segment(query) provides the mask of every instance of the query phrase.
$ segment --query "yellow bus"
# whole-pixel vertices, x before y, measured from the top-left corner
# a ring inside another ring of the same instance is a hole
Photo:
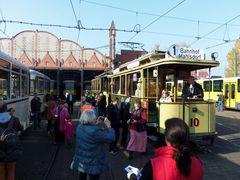
[[[213,100],[217,102],[218,100],[218,96],[221,92],[223,94],[224,100],[224,107],[226,108],[240,110],[240,77],[229,77],[225,78],[215,78],[200,80],[196,81],[202,85],[204,92],[204,99],[207,100]]]
[[[140,99],[142,106],[147,110],[147,128],[152,130],[147,133],[160,134],[164,134],[165,126],[164,124],[167,119],[174,117],[178,117],[184,120],[189,125],[191,137],[196,138],[210,138],[212,143],[216,133],[215,124],[215,101],[205,101],[202,99],[182,99],[179,93],[182,88],[182,82],[190,76],[191,71],[208,68],[209,69],[218,66],[220,62],[214,60],[179,58],[170,57],[167,52],[161,51],[157,51],[145,55],[123,65],[113,71],[113,74],[107,77],[110,81],[110,96],[118,98],[120,101],[124,101],[127,96],[131,96],[131,102],[133,103],[135,99]],[[173,102],[169,102],[161,103],[157,102],[160,97],[162,89],[166,88],[168,82],[172,82],[173,90],[172,92]],[[94,78],[93,82],[96,81]]]

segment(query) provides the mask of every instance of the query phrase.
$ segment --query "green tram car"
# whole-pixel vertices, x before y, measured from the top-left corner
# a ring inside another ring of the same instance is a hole
[[[147,119],[148,135],[164,134],[165,122],[168,118],[176,117],[183,119],[189,126],[191,137],[199,139],[199,138],[210,139],[212,144],[216,134],[215,107],[215,101],[207,100],[197,98],[191,99],[183,99],[182,95],[178,91],[180,87],[178,82],[188,79],[192,71],[195,71],[208,68],[210,73],[211,68],[219,66],[219,61],[214,60],[177,58],[171,57],[164,51],[156,51],[140,57],[139,58],[120,66],[111,73],[103,73],[92,80],[92,90],[95,94],[101,92],[106,95],[108,102],[110,102],[111,97],[115,97],[119,99],[119,103],[125,100],[126,96],[131,96],[131,109],[133,109],[133,104],[135,99],[140,99],[142,106],[147,110]],[[173,91],[172,96],[173,102],[169,102],[159,103],[159,99],[161,95],[161,91],[167,87],[167,82],[173,82]]]

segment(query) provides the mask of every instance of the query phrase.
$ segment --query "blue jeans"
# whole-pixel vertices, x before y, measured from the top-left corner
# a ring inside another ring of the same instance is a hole
[[[41,121],[41,113],[39,110],[38,112],[34,112],[34,116],[33,120],[34,124],[34,128],[39,127],[40,127]]]
[[[220,112],[218,111],[223,111],[223,101],[218,101],[217,111]]]

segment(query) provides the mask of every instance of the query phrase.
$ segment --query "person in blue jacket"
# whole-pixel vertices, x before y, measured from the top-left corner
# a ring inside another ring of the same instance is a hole
[[[74,156],[70,167],[74,170],[79,172],[79,180],[86,180],[88,175],[90,180],[98,180],[103,172],[108,169],[108,164],[106,154],[106,150],[104,146],[105,143],[112,143],[115,139],[115,131],[111,128],[111,124],[109,120],[105,119],[104,121],[99,118],[97,119],[95,112],[92,110],[87,110],[82,113],[80,118],[79,123],[76,130],[76,147]]]

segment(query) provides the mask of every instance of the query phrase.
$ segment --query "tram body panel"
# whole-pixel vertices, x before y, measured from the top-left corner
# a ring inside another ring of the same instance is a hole
[[[9,108],[13,108],[15,109],[15,113],[14,115],[19,118],[20,122],[24,129],[25,129],[30,126],[30,113],[27,112],[30,112],[29,105],[28,107],[29,100],[28,96],[27,98],[22,98],[18,100],[12,102],[8,101],[5,102],[8,104],[8,110]]]
[[[185,105],[181,103],[176,102],[172,103],[161,103],[159,106],[159,129],[160,133],[164,133],[165,127],[165,121],[170,118],[177,117],[185,120],[186,124],[189,126],[190,134],[193,136],[203,136],[204,134],[208,135],[211,134],[215,134],[215,106],[214,102],[207,102],[201,101],[203,102],[186,102]]]

